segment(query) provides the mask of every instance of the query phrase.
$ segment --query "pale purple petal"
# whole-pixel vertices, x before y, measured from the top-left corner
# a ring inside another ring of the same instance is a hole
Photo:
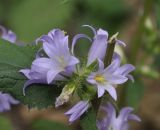
[[[2,32],[1,38],[8,41],[12,43],[15,43],[17,39],[17,37],[15,33],[10,30],[7,31],[3,26],[0,26],[0,29]]]
[[[56,58],[56,55],[59,54],[58,49],[48,43],[44,43],[43,46],[43,48],[46,54],[51,58]]]
[[[87,81],[92,84],[96,84],[97,82],[93,79],[89,77],[88,79],[87,77]]]
[[[134,82],[134,79],[132,75],[128,74],[126,77],[133,82]]]
[[[88,104],[82,109],[78,111],[80,112],[77,112],[71,115],[69,119],[70,122],[72,122],[79,118],[84,112],[86,112],[89,106]]]
[[[11,104],[17,104],[21,103],[10,95],[8,94],[5,95],[8,96],[8,100],[10,103]]]
[[[77,104],[72,107],[69,111],[65,112],[66,115],[73,114],[71,113],[76,112],[74,111],[81,107],[84,105],[82,104],[87,104],[83,101],[79,101]]]
[[[124,42],[117,39],[116,40],[116,44],[117,44],[121,45],[125,47],[126,45]]]
[[[104,113],[99,117],[98,115],[97,119],[96,124],[98,128],[98,130],[108,130],[109,129],[110,130],[110,127],[112,123],[116,118],[116,113],[115,108],[110,104],[112,103],[109,103],[105,104],[101,104],[100,107],[99,111],[102,113]]]
[[[71,66],[76,64],[80,62],[79,61],[76,57],[72,56],[70,56],[70,59],[68,63],[68,66]]]
[[[61,72],[61,70],[56,69],[58,70],[55,69],[53,70],[48,71],[47,76],[47,83],[49,84],[54,80],[57,75],[57,74]]]
[[[129,107],[127,107],[123,108],[120,112],[119,117],[120,118],[124,120],[127,120],[128,119],[128,115],[133,111],[133,108]]]
[[[21,69],[19,72],[23,73],[29,80],[31,78],[29,74],[30,73],[30,69]]]
[[[127,81],[129,79],[127,77],[120,75],[114,75],[110,74],[110,76],[108,73],[103,75],[105,76],[105,77],[108,82],[112,84],[121,84]]]
[[[98,95],[98,99],[99,97],[100,99],[101,95],[102,97],[105,91],[104,87],[99,85],[98,84],[97,89],[98,93],[97,91]]]
[[[38,44],[38,42],[39,42],[52,43],[53,41],[50,37],[46,35],[42,35],[40,38],[36,39],[36,44]]]
[[[107,91],[111,96],[114,100],[117,100],[117,94],[116,90],[113,86],[109,85],[105,85],[105,88]]]
[[[103,35],[107,37],[108,39],[108,32],[100,28],[97,32],[97,35]]]
[[[130,114],[128,117],[128,120],[132,120],[139,121],[140,123],[141,120],[138,116],[134,114]]]
[[[89,102],[87,101],[81,101],[79,102],[68,111],[65,113],[66,115],[70,116],[69,120],[71,123],[76,120],[86,111],[87,111],[87,110],[89,107]]]
[[[94,40],[88,54],[88,58],[87,65],[88,66],[97,59],[99,59],[103,60],[104,57],[106,52],[107,44],[107,36],[103,35],[97,35]]]
[[[107,103],[105,104],[107,105],[103,104],[100,106],[100,110],[103,114],[102,113],[101,117],[97,117],[97,124],[98,130],[112,130],[110,129],[115,130],[128,130],[129,126],[129,120],[141,121],[140,120],[140,118],[134,114],[132,114],[130,113],[134,110],[132,108],[128,107],[123,108],[120,112],[118,116],[116,116],[116,111],[112,104],[111,103]]]
[[[113,59],[112,57],[113,61],[117,59],[121,61],[121,59],[120,55],[116,52],[113,53]]]
[[[104,70],[104,64],[99,58],[98,60],[99,66],[99,70],[97,71],[101,71]]]
[[[127,76],[125,75],[129,75],[127,74],[131,72],[136,69],[135,68],[133,65],[129,64],[126,64],[122,66],[117,69],[116,73],[121,74]]]
[[[111,73],[115,72],[115,70],[119,68],[121,60],[120,62],[120,59],[114,59],[110,65],[104,70],[104,73]]]
[[[9,94],[0,92],[0,112],[2,112],[10,110],[12,104],[17,105],[15,104],[19,104],[19,101],[15,99],[10,95]]]

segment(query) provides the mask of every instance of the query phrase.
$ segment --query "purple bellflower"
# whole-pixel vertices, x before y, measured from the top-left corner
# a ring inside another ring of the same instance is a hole
[[[0,26],[0,30],[2,34],[1,33],[1,38],[8,41],[12,43],[15,43],[17,39],[17,37],[15,33],[10,30],[7,31],[3,26]]]
[[[72,53],[74,53],[73,50],[74,52],[74,48],[77,42],[76,43],[77,39],[81,38],[85,38],[89,40],[92,44],[89,51],[88,56],[87,66],[88,66],[93,62],[98,59],[104,60],[103,59],[105,55],[107,46],[108,38],[108,32],[102,29],[95,30],[92,26],[87,25],[83,25],[83,27],[89,27],[92,31],[94,35],[93,39],[90,38],[84,34],[79,34],[74,37],[72,44]]]
[[[108,39],[108,32],[102,29],[101,28],[97,30],[91,26],[89,25],[83,25],[83,27],[89,27],[92,31],[94,35],[93,39],[90,38],[84,34],[79,34],[74,37],[72,44],[72,48],[71,51],[73,55],[74,53],[74,48],[76,44],[77,39],[81,38],[85,38],[89,40],[92,44],[89,50],[88,56],[87,65],[88,66],[96,60],[99,59],[103,61],[104,58],[106,53],[107,45],[109,40]],[[117,37],[118,33],[117,33],[110,38],[113,39],[117,42],[115,43],[121,45],[125,46],[125,43],[117,39]]]
[[[62,80],[65,78],[59,74],[61,73],[65,75],[72,73],[76,64],[79,63],[79,60],[75,57],[71,55],[68,45],[68,36],[65,36],[64,32],[58,29],[54,29],[47,34],[49,35],[44,35],[37,39],[37,42],[42,42],[43,44],[43,48],[42,48],[47,55],[49,57],[39,57],[32,62],[32,64],[31,69],[23,69],[19,71],[21,72],[29,79],[24,86],[24,89],[29,85],[33,83],[40,83],[51,84],[53,81],[58,80]]]
[[[97,124],[96,122],[98,129],[99,130],[128,130],[129,126],[129,125],[128,121],[130,120],[141,121],[139,117],[134,114],[130,113],[133,111],[133,108],[129,107],[125,107],[120,111],[118,116],[116,116],[116,111],[114,107],[109,103],[103,106],[100,106],[100,109],[102,113],[103,113],[99,119],[97,119]]]
[[[68,111],[64,114],[70,116],[69,118],[69,122],[71,122],[71,123],[78,119],[78,117],[79,119],[81,115],[86,112],[90,105],[89,106],[89,101],[80,101]]]
[[[97,72],[93,72],[88,76],[87,80],[89,83],[94,85],[97,89],[98,97],[101,97],[104,93],[106,90],[116,101],[117,97],[116,90],[114,85],[121,84],[127,81],[130,76],[131,78],[131,75],[130,74],[128,78],[128,73],[134,70],[135,69],[133,65],[128,64],[121,66],[120,67],[120,63],[121,61],[120,56],[116,56],[116,57],[108,67],[104,69],[104,65],[102,61],[100,60],[98,60],[99,64],[99,70]]]
[[[11,104],[15,104],[15,105],[20,103],[18,102],[20,101],[18,101],[8,94],[0,92],[0,112],[2,112],[10,110],[11,106]]]
[[[93,62],[98,59],[99,59],[103,60],[105,56],[107,46],[108,38],[108,32],[102,29],[98,29],[97,31],[92,27],[88,25],[83,25],[90,28],[91,28],[94,34],[94,36],[92,44],[89,51],[88,56],[87,66],[88,66]]]

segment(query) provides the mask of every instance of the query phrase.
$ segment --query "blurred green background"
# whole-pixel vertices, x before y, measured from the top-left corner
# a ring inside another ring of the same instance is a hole
[[[134,74],[135,79],[135,83],[133,84],[129,82],[118,89],[120,98],[118,102],[120,107],[127,105],[134,106],[143,120],[140,124],[133,124],[131,129],[142,130],[160,130],[160,75],[160,26],[160,0],[133,0],[129,1],[125,0],[0,0],[0,24],[10,29],[16,33],[19,40],[28,43],[34,42],[40,35],[45,34],[53,28],[60,28],[66,31],[70,36],[70,42],[75,33],[85,33],[91,36],[93,35],[90,30],[81,27],[81,25],[88,24],[96,28],[103,28],[109,32],[110,36],[116,32],[120,32],[119,38],[127,44],[127,48],[120,48],[116,49],[123,57],[124,63],[127,62],[134,64],[136,66],[136,70]],[[48,110],[41,112],[36,111],[32,112],[28,111],[24,106],[19,106],[14,108],[11,112],[7,112],[3,114],[0,114],[0,130],[58,130],[81,129],[79,125],[69,126],[66,118],[55,111]],[[85,58],[90,44],[84,40],[80,40],[78,45],[76,47],[76,54]],[[11,113],[21,110],[16,116]]]

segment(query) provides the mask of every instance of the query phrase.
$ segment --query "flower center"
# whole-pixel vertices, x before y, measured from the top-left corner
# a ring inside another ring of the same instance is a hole
[[[96,75],[94,78],[96,81],[101,83],[105,81],[105,78],[101,75]]]

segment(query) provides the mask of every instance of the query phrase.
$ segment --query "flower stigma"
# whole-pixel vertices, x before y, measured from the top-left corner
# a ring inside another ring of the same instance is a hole
[[[104,79],[103,75],[101,75],[97,74],[94,78],[97,82],[102,83],[106,82],[105,81],[105,77]]]

